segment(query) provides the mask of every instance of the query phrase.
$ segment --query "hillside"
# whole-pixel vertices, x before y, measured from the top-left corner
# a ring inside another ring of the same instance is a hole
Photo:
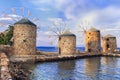
[[[13,32],[13,26],[9,26],[8,29],[3,32],[0,33],[0,44],[7,45],[12,45],[11,38],[12,40]]]

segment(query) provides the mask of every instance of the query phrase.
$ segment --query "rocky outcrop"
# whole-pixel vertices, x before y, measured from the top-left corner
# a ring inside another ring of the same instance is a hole
[[[0,53],[0,73],[1,77],[0,75],[0,80],[12,80],[12,77],[10,73],[9,64],[9,60],[5,53],[1,52]]]
[[[10,72],[13,78],[13,80],[30,80],[30,79],[29,75],[33,72],[27,68],[29,67],[24,66],[28,63],[20,62],[11,62],[9,68],[10,68]]]

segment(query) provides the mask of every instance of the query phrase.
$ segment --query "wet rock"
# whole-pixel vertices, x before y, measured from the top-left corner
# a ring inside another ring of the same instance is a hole
[[[23,65],[27,63],[21,62],[12,62],[10,63],[11,75],[13,76],[13,80],[30,80],[29,76],[30,74],[31,73],[33,72],[28,70],[30,69],[26,69],[28,68]]]

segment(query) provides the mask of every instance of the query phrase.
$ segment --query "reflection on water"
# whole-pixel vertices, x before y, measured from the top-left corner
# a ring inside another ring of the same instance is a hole
[[[42,63],[36,64],[36,67],[33,69],[34,73],[34,78],[33,76],[32,80],[120,80],[120,58],[104,57],[96,57],[94,58],[90,58],[74,60],[64,61],[60,62],[56,62]]]
[[[117,62],[117,58],[109,57],[103,57],[101,60],[101,65],[102,65],[101,69],[102,67],[101,72],[103,77],[104,75],[104,79],[108,79],[111,80],[112,77],[112,80],[113,80],[117,79],[117,77],[118,74],[120,74],[119,72],[117,75],[118,69],[119,71],[120,69],[117,65],[117,63],[120,63],[118,60]],[[120,80],[120,75],[119,77],[118,80],[119,78]]]
[[[60,80],[65,79],[73,79],[73,77],[75,66],[75,61],[73,60],[68,60],[70,61],[58,62],[58,74],[56,74],[60,76],[59,80],[60,78]],[[69,73],[69,74],[68,75],[68,73]]]
[[[100,57],[97,57],[93,58],[89,58],[84,61],[86,61],[85,64],[85,73],[90,79],[94,79],[95,80],[99,79],[98,74],[99,74],[100,62]]]

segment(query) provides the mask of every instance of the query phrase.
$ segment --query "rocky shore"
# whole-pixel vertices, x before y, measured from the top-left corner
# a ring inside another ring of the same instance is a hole
[[[25,65],[27,64],[29,63],[23,62],[16,62],[18,61],[14,62],[11,62],[7,56],[6,53],[2,52],[0,52],[0,80],[30,80],[29,76],[32,72],[32,70],[28,69],[29,68]],[[29,64],[32,65],[34,64]]]
[[[8,58],[4,52],[0,52],[0,73],[1,77],[0,75],[0,80],[12,80],[12,75],[11,77],[9,66],[9,62],[10,62]]]
[[[33,72],[27,68],[29,67],[24,66],[28,63],[22,62],[11,62],[9,68],[10,68],[10,72],[13,80],[30,80],[29,75]],[[32,65],[32,64],[31,63],[31,65]]]

